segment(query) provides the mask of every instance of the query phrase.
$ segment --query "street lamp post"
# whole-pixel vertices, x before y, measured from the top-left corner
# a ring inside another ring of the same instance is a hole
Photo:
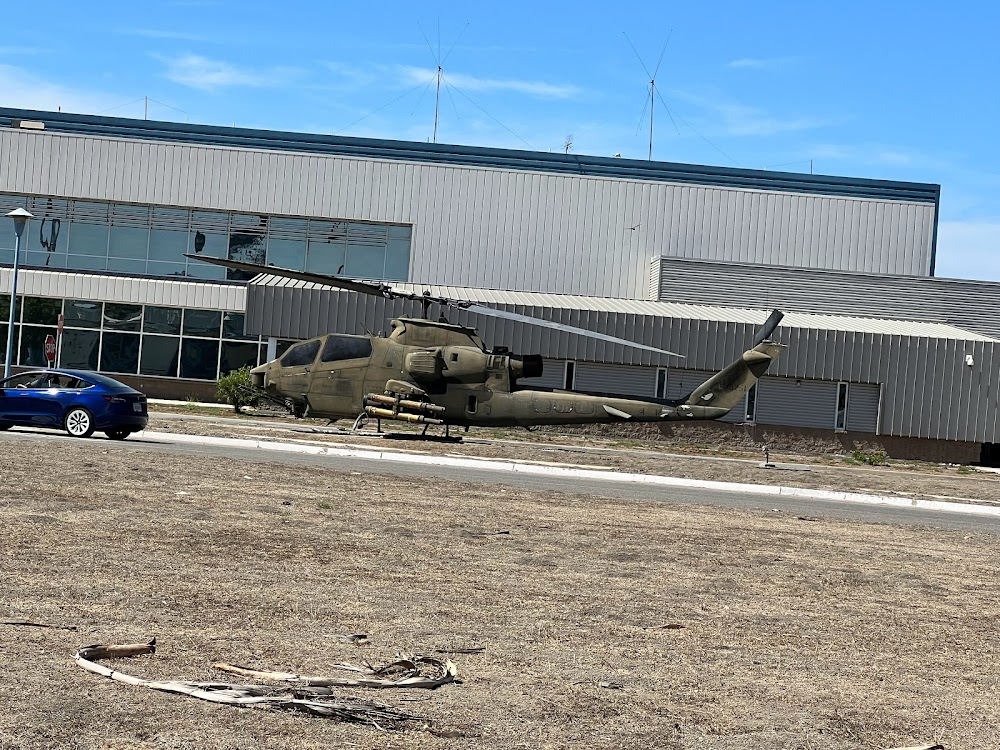
[[[4,365],[4,380],[10,376],[13,353],[14,331],[17,296],[17,287],[19,264],[19,252],[20,240],[28,220],[34,216],[23,208],[19,208],[7,214],[13,220],[16,237],[10,294],[10,303],[6,350]]]

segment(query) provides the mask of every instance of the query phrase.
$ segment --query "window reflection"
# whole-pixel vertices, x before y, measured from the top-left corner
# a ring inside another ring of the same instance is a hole
[[[109,226],[75,221],[70,224],[69,243],[69,254],[80,256],[106,257],[108,248]]]
[[[217,376],[219,349],[219,340],[212,341],[201,339],[183,339],[181,347],[180,377],[184,378],[214,380]]]
[[[66,326],[84,328],[100,328],[103,311],[103,303],[83,300],[66,300],[64,312]]]
[[[145,261],[147,254],[147,247],[149,239],[149,229],[145,228],[126,226],[113,226],[110,231],[109,250],[109,256],[115,258],[141,259]]]
[[[221,344],[220,376],[248,365],[252,367],[257,364],[258,346],[257,342],[244,342],[240,343],[225,341]]]
[[[94,370],[98,370],[98,359],[100,335],[98,331],[86,330],[76,330],[66,329],[62,337],[60,356],[60,363],[63,368]]]
[[[0,195],[0,204],[9,199],[30,206],[36,217],[22,241],[22,263],[35,267],[216,280],[246,280],[250,275],[185,258],[185,253],[332,274],[405,280],[408,274],[412,228],[364,222],[255,215],[158,207]],[[13,247],[9,237],[0,232],[0,263],[12,263]]]
[[[142,306],[125,304],[107,303],[105,307],[104,318],[104,328],[113,330],[130,331],[140,331],[142,316]]]
[[[57,331],[56,327],[21,326],[21,339],[17,361],[20,365],[42,367],[48,364],[44,349],[45,338],[49,335],[55,336]],[[2,349],[6,349],[5,339]]]
[[[135,334],[104,331],[100,357],[100,371],[129,374],[135,374],[138,368],[139,350],[139,336]]]
[[[228,339],[257,340],[257,336],[247,336],[244,334],[245,324],[245,317],[244,313],[230,312],[223,313],[223,320],[222,337]]]
[[[23,303],[23,322],[33,324],[56,325],[62,306],[62,299],[27,297],[22,299]]]
[[[221,318],[221,312],[214,310],[192,309],[185,309],[184,314],[183,331],[184,335],[219,337]]]
[[[181,308],[145,306],[143,330],[147,332],[163,334],[180,334],[181,324]]]
[[[144,335],[143,340],[140,367],[140,373],[144,375],[176,377],[178,372],[178,358],[180,343],[180,339],[175,337],[154,335]]]

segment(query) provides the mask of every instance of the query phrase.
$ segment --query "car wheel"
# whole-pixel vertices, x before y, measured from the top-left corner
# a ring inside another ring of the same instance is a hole
[[[68,411],[64,419],[64,428],[70,436],[83,438],[88,437],[94,432],[93,418],[90,412],[84,407],[74,407]]]
[[[108,438],[114,440],[123,440],[128,437],[131,431],[123,429],[113,429],[105,432]]]

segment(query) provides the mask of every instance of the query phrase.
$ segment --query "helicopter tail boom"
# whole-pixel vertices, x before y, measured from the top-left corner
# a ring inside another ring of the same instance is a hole
[[[747,351],[738,359],[708,379],[680,401],[676,406],[672,414],[666,415],[667,419],[710,419],[722,417],[738,404],[745,394],[768,369],[772,362],[779,358],[787,346],[769,341],[763,341]]]

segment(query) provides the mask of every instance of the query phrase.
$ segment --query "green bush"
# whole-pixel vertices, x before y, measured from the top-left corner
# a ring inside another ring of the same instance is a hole
[[[253,391],[249,365],[231,372],[218,380],[217,397],[221,402],[231,404],[237,414],[242,413],[242,409],[246,407],[253,407],[259,405],[260,399]]]
[[[887,463],[887,456],[886,452],[881,450],[867,451],[860,449],[855,449],[851,454],[853,459],[857,462],[875,466],[879,465],[883,465]]]

